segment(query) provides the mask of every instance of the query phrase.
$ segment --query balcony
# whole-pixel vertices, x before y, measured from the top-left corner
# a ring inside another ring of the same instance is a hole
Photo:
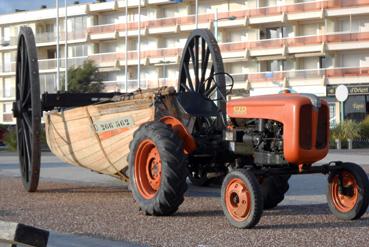
[[[253,57],[270,56],[274,55],[301,54],[315,52],[318,54],[326,51],[346,50],[364,48],[369,48],[369,32],[362,32],[360,33],[334,33],[325,35],[296,37],[292,38],[272,39],[239,42],[223,43],[219,44],[222,54],[224,59],[237,58],[246,59],[248,54]],[[161,48],[163,49],[147,50],[143,50],[140,55],[142,63],[149,63],[154,64],[164,57],[173,59],[178,62],[178,58],[182,55],[182,48]],[[125,54],[114,52],[112,53],[98,54],[90,55],[89,58],[95,61],[99,66],[103,67],[116,66],[118,62],[121,65],[125,65]],[[129,51],[127,55],[129,65],[137,64],[137,51]]]
[[[369,67],[357,67],[355,68],[339,68],[323,69],[301,70],[280,71],[266,72],[253,73],[245,74],[234,74],[233,76],[236,83],[244,83],[249,82],[253,83],[270,82],[280,82],[286,80],[298,80],[302,81],[307,80],[326,79],[330,80],[343,79],[347,81],[344,83],[350,83],[350,78],[360,78],[364,77],[368,78],[369,83]]]
[[[325,35],[295,37],[291,38],[271,39],[260,40],[254,41],[240,42],[224,43],[219,45],[222,52],[225,58],[227,57],[227,53],[232,53],[239,52],[243,55],[249,51],[251,56],[281,55],[287,55],[284,53],[294,54],[298,53],[319,52],[324,52],[326,48],[328,51],[356,49],[369,48],[369,32],[360,32],[356,33],[333,33]],[[326,47],[322,46],[326,43]]]
[[[346,0],[329,0],[324,1],[318,1],[298,3],[278,6],[271,6],[252,9],[248,9],[226,12],[220,12],[217,17],[221,19],[231,16],[237,17],[237,21],[220,21],[219,26],[227,22],[231,25],[236,26],[245,26],[247,23],[252,24],[258,24],[278,21],[279,22],[283,22],[286,14],[288,19],[295,20],[302,19],[321,18],[321,11],[325,9],[332,10],[343,8],[369,6],[369,0],[354,0],[350,1]],[[141,22],[141,29],[148,30],[148,34],[162,33],[192,30],[195,23],[195,16],[193,15],[183,17],[161,18]],[[101,35],[111,33],[128,31],[128,32],[137,31],[138,27],[138,22],[122,23],[116,23],[92,26],[87,29],[90,35]],[[214,20],[214,14],[210,13],[211,14],[201,14],[198,19],[200,27],[211,27],[209,26]]]
[[[300,93],[311,93],[322,97],[326,97],[326,85],[355,84],[369,83],[369,67],[361,67],[357,68],[339,68],[310,70],[297,70],[285,71],[265,72],[242,74],[234,74],[235,85],[234,88],[239,89],[250,89],[250,95],[255,95],[272,94],[280,92],[281,88],[288,87]]]
[[[182,54],[182,49],[178,48],[164,48],[160,49],[150,50],[145,50],[141,51],[140,55],[141,61],[144,64],[149,63],[153,64],[154,63],[158,63],[163,57],[167,58],[171,58],[175,60]],[[89,56],[88,58],[96,63],[100,67],[106,67],[115,66],[120,64],[121,66],[125,65],[125,61],[126,57],[125,53],[121,52],[111,52],[113,53],[94,54]],[[138,55],[136,51],[128,51],[127,56],[128,64],[131,65],[137,64]]]

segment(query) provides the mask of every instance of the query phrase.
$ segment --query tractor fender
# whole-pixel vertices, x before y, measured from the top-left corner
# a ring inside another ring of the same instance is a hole
[[[187,129],[177,118],[169,116],[162,117],[159,121],[171,127],[176,134],[181,138],[184,144],[184,150],[185,154],[189,154],[193,152],[196,148],[197,147],[196,142],[192,135],[189,133]]]

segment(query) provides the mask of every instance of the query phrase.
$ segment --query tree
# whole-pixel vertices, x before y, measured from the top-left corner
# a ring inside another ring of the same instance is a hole
[[[68,92],[75,93],[97,93],[102,91],[104,87],[103,83],[101,82],[101,78],[99,78],[98,73],[98,69],[95,65],[93,61],[87,59],[82,66],[75,67],[73,66],[68,69]],[[61,81],[62,85],[62,89],[64,90],[64,85],[65,77],[63,77]]]

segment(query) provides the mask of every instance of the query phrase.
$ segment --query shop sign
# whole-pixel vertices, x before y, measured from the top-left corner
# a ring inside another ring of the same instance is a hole
[[[348,89],[348,95],[369,95],[369,85],[365,84],[366,85],[345,85]],[[338,86],[339,85],[335,86],[327,86],[327,96],[335,96],[336,94],[336,90]]]

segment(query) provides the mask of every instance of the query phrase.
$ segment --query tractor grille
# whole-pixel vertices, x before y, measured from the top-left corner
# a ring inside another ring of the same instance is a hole
[[[318,125],[316,143],[316,148],[318,149],[322,149],[326,147],[328,139],[327,136],[327,131],[329,122],[328,121],[328,108],[326,105],[322,105],[319,111],[318,118]]]
[[[312,147],[312,106],[310,105],[303,105],[300,110],[300,123],[299,136],[300,144],[301,148],[306,149],[311,149]]]

